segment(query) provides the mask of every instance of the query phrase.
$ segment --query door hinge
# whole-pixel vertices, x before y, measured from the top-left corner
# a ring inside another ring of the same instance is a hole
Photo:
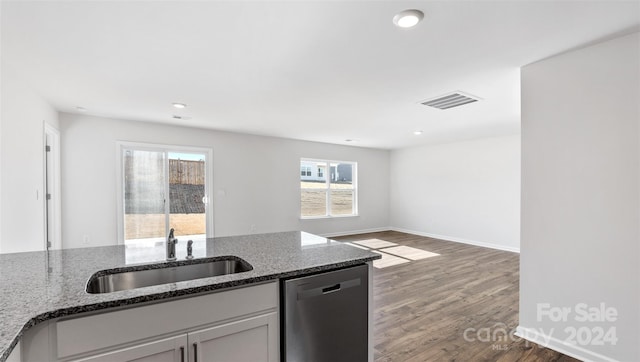
[[[52,151],[51,150],[51,146],[47,145],[45,147],[45,151],[48,152]]]
[[[47,248],[51,248],[52,246],[52,245],[51,241],[47,241]]]
[[[46,195],[46,199],[49,200],[51,200],[52,195],[48,193]]]

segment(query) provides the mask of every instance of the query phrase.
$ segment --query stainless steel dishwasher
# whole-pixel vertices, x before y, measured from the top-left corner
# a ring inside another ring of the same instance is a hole
[[[368,265],[359,266],[282,281],[282,309],[284,318],[282,322],[282,360],[288,362],[302,362],[347,361],[352,362],[367,361],[368,351]]]

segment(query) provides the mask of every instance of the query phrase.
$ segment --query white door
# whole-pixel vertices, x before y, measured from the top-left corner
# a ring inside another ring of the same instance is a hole
[[[45,249],[58,249],[62,248],[61,241],[61,213],[60,158],[60,135],[58,130],[45,123],[44,128],[44,146],[45,154],[44,159],[45,163],[44,168],[44,200],[45,204],[44,209],[45,218],[44,222],[45,226]]]
[[[197,332],[189,333],[189,354],[191,362],[243,362],[247,361],[258,362],[275,362],[279,359],[278,324],[277,312],[258,316],[202,330]]]

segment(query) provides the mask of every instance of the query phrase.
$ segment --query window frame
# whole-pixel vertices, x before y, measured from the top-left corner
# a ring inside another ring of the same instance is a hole
[[[302,157],[298,162],[301,169],[304,162],[313,163],[324,163],[325,171],[321,177],[325,177],[325,188],[304,188],[300,185],[299,194],[299,218],[305,220],[318,219],[359,217],[358,202],[358,161],[348,161],[321,159],[309,158]],[[352,214],[345,214],[331,215],[331,164],[349,164],[352,168],[352,189],[350,189],[353,193],[352,210]],[[302,214],[302,192],[306,190],[313,191],[324,191],[326,203],[325,209],[326,211],[325,215],[318,215],[306,216]]]

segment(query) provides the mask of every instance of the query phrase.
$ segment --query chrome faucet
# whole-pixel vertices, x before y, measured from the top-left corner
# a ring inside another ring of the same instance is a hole
[[[175,244],[176,244],[178,243],[178,239],[174,237],[174,230],[175,229],[171,228],[168,237],[167,235],[166,250],[166,260],[169,261],[175,261],[176,259]]]

